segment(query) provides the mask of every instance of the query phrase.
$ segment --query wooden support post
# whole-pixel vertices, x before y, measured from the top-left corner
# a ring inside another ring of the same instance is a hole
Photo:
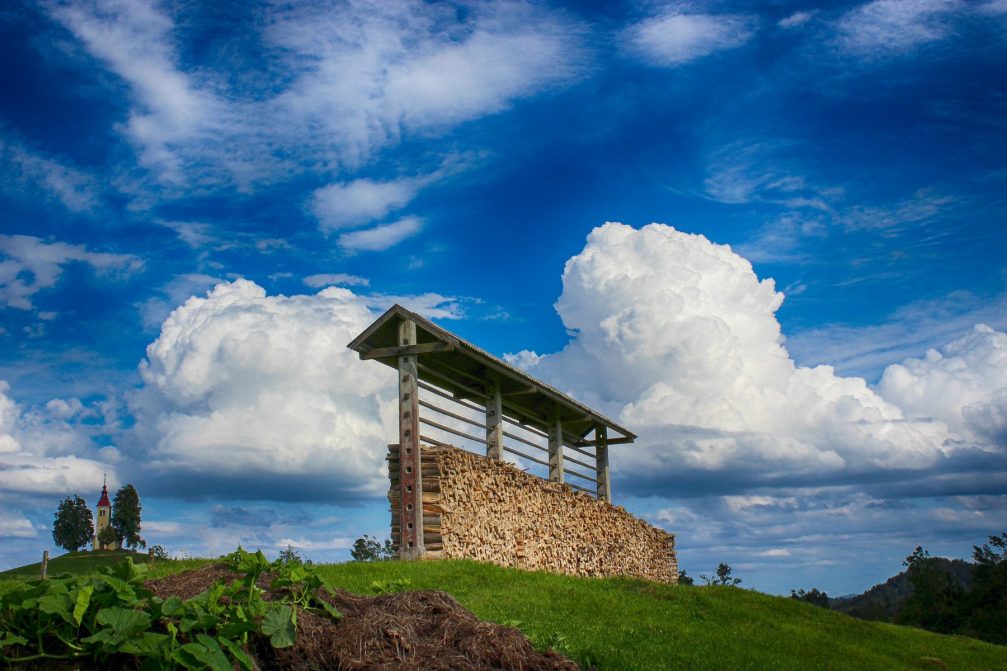
[[[419,414],[417,372],[417,354],[398,356],[399,392],[400,497],[400,527],[399,558],[405,560],[418,559],[424,554],[424,546],[422,528],[422,485],[419,431]],[[416,323],[405,319],[399,326],[399,346],[405,347],[417,345]]]
[[[49,554],[48,550],[44,550],[41,565],[41,579],[46,581],[47,577],[47,571],[49,558]]]
[[[608,445],[607,427],[603,426],[596,426],[595,432],[596,442],[596,470],[597,488],[596,490],[598,498],[606,501],[611,502],[611,490],[609,472]]]
[[[503,430],[502,397],[499,386],[495,386],[489,399],[486,404],[486,451],[487,457],[497,460],[501,460],[503,456]]]
[[[149,564],[153,564],[155,559],[154,554],[154,549],[149,547],[148,552],[148,562]]]
[[[561,421],[557,413],[550,427],[548,443],[549,465],[549,481],[564,483],[563,444],[563,434]]]

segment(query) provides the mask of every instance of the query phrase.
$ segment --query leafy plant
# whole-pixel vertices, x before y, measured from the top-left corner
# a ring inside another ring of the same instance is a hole
[[[249,553],[240,548],[226,558],[227,562],[241,577],[228,583],[217,581],[206,591],[189,599],[155,597],[142,585],[148,566],[133,564],[131,559],[85,576],[66,575],[45,581],[35,580],[0,596],[0,662],[15,663],[49,660],[87,660],[99,667],[110,665],[114,656],[132,655],[144,669],[209,669],[228,671],[236,667],[250,671],[254,666],[246,651],[251,637],[266,637],[274,648],[294,646],[298,611],[309,610],[338,620],[341,613],[321,597],[322,590],[331,590],[317,574],[302,565],[270,563],[261,552]],[[274,576],[269,587],[282,595],[281,599],[265,600],[257,582],[267,570]]]
[[[411,587],[412,581],[408,578],[395,578],[397,579],[378,580],[372,581],[369,586],[370,591],[376,594],[382,595],[395,593],[407,590]]]

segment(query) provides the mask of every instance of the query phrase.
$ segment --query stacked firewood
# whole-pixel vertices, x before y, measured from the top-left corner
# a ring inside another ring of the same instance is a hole
[[[427,558],[467,558],[520,568],[583,576],[629,575],[667,583],[677,583],[677,564],[673,535],[647,524],[620,508],[564,485],[543,480],[509,464],[455,448],[424,446],[421,451],[423,535]],[[399,537],[400,507],[398,445],[389,446],[390,501],[392,510],[392,538],[397,547]]]

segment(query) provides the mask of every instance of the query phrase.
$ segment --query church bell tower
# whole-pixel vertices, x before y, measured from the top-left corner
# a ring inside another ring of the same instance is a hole
[[[101,545],[98,539],[102,530],[110,525],[110,512],[111,506],[108,495],[106,482],[103,482],[101,497],[97,505],[97,514],[95,530],[95,536],[93,545],[95,550],[116,550],[116,543]]]

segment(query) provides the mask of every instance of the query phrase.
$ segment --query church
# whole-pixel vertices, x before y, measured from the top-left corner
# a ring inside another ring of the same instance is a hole
[[[101,494],[97,507],[97,513],[95,529],[95,535],[93,541],[93,546],[95,550],[117,550],[115,542],[102,545],[98,540],[103,529],[109,526],[110,522],[110,512],[111,506],[107,490],[107,486],[104,482]]]

